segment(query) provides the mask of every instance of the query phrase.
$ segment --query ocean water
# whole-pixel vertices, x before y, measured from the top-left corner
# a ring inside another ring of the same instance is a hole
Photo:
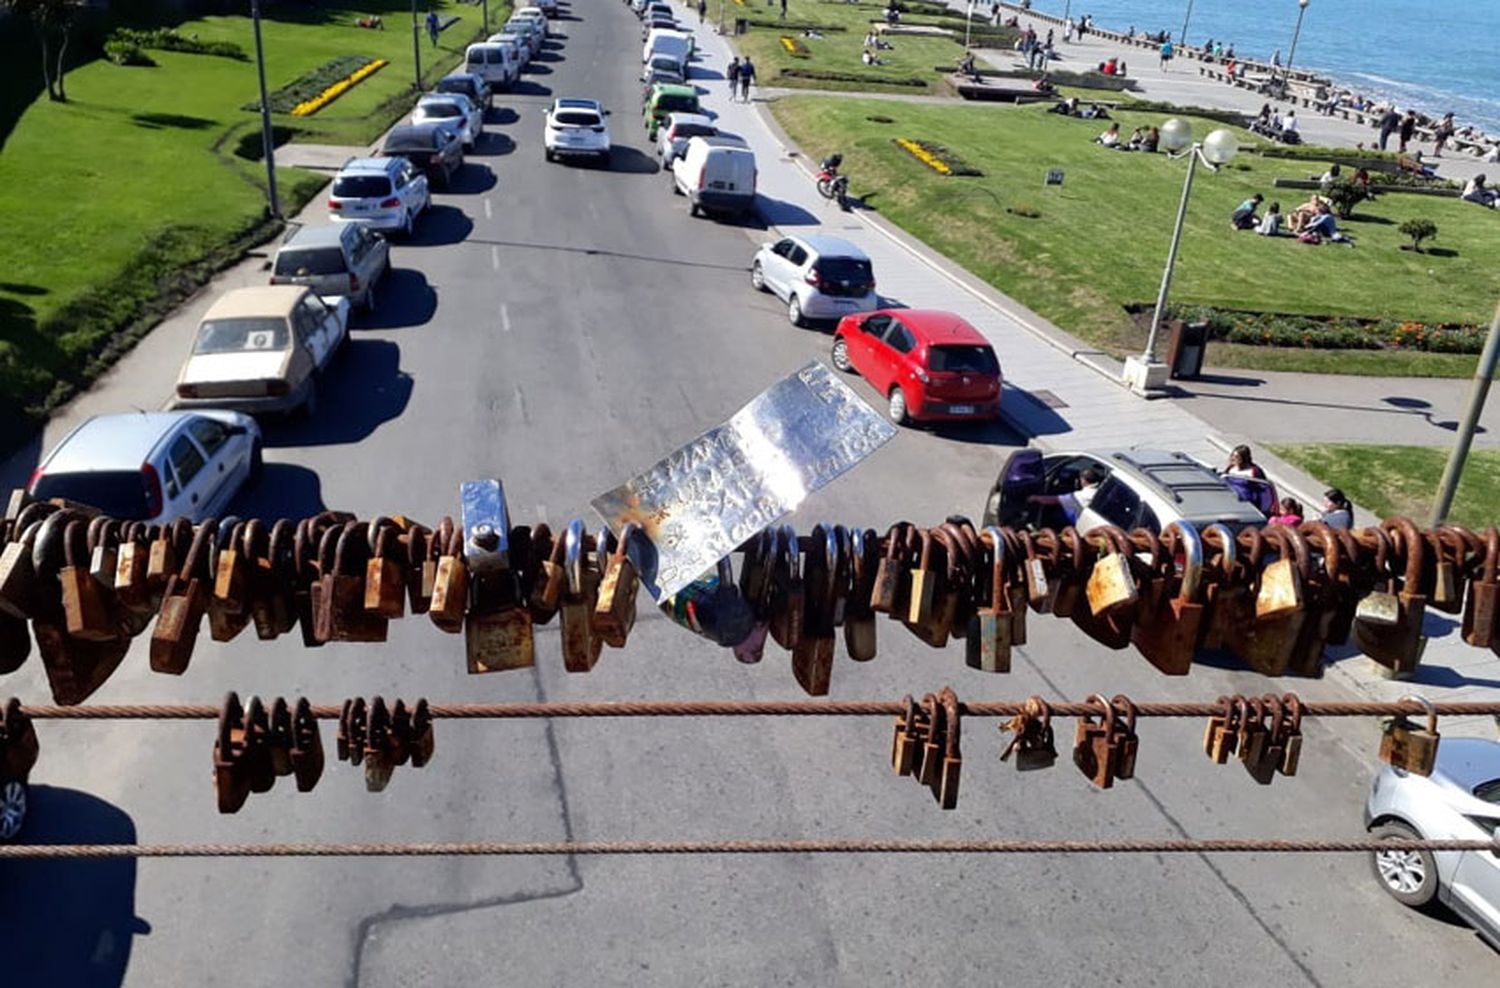
[[[1310,0],[1303,21],[1294,64],[1320,72],[1360,93],[1394,99],[1403,109],[1409,106],[1432,115],[1453,111],[1460,126],[1474,124],[1500,137],[1500,3],[1495,0]],[[1285,64],[1298,18],[1297,0],[1193,0],[1187,41],[1200,46],[1210,37],[1234,45],[1237,54],[1268,61],[1279,47]],[[1149,33],[1167,29],[1179,41],[1188,0],[1054,0],[1033,0],[1033,9],[1061,16],[1070,5],[1072,16],[1091,14],[1097,26],[1123,31],[1132,25]]]

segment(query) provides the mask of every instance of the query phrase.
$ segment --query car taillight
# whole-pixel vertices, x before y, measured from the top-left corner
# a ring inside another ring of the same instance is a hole
[[[810,269],[804,280],[810,285],[816,287],[820,286],[821,280],[819,273],[816,269]]]
[[[917,367],[912,370],[912,375],[924,384],[930,383],[930,378],[923,368]]]
[[[394,208],[400,205],[400,201],[398,197],[390,197],[380,202],[380,208]]]
[[[284,396],[290,393],[290,386],[289,382],[283,379],[271,379],[264,382],[264,390],[267,395],[272,396]]]
[[[357,274],[351,272],[349,275],[349,289],[351,293],[357,292],[361,285],[360,280]]]
[[[195,385],[187,384],[179,384],[176,388],[177,395],[182,398],[195,398],[199,397],[198,390]]]
[[[160,514],[163,508],[161,483],[158,473],[152,464],[148,462],[143,464],[141,469],[147,508],[147,517],[154,517]]]
[[[34,493],[36,486],[44,474],[44,466],[38,465],[32,472],[27,483],[27,490]]]
[[[701,190],[705,187],[706,179],[706,165],[700,169],[700,173],[698,177],[697,188]]]
[[[341,202],[335,199],[330,198],[327,203],[329,210],[337,210],[341,209]]]

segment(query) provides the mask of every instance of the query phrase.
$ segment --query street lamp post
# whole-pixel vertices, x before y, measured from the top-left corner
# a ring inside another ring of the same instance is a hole
[[[1291,44],[1285,69],[1283,75],[1283,93],[1288,88],[1290,80],[1290,74],[1306,9],[1309,5],[1310,0],[1298,0],[1299,11],[1293,38]]]
[[[420,54],[420,32],[418,20],[417,0],[411,0],[411,12],[415,78],[415,88],[419,93],[422,89],[422,80]]]
[[[258,77],[260,114],[262,126],[263,154],[266,166],[269,214],[274,218],[280,218],[281,214],[275,173],[274,154],[274,142],[267,91],[260,20],[260,0],[251,0],[251,8]]]
[[[1498,306],[1475,374],[1469,403],[1444,471],[1434,502],[1431,525],[1435,527],[1447,520],[1461,475],[1488,395],[1490,384],[1500,360],[1500,308]]]
[[[1181,34],[1178,40],[1179,46],[1185,46],[1188,42],[1188,31],[1189,23],[1193,7],[1193,0],[1188,0]]]
[[[487,37],[489,33],[490,22],[488,8],[488,0],[482,0],[484,30]]]
[[[1202,142],[1193,142],[1190,123],[1178,118],[1171,118],[1160,127],[1161,144],[1173,159],[1188,155],[1189,162],[1163,275],[1145,347],[1141,355],[1126,358],[1122,380],[1136,393],[1145,394],[1161,389],[1165,384],[1170,369],[1156,358],[1156,346],[1164,316],[1197,165],[1200,160],[1214,171],[1234,157],[1238,150],[1238,142],[1232,133],[1224,129],[1213,130]]]

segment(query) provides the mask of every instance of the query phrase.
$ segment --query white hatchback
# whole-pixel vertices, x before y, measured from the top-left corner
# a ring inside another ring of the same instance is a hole
[[[611,152],[611,140],[605,118],[609,113],[596,99],[560,98],[547,110],[544,134],[544,154],[547,161],[566,156],[588,157],[604,162],[609,160]]]
[[[355,158],[347,162],[334,178],[327,203],[331,219],[340,222],[358,223],[372,229],[398,231],[410,237],[414,228],[416,216],[426,210],[431,202],[428,179],[405,158]]]
[[[483,131],[483,110],[461,93],[425,94],[420,97],[411,118],[414,124],[437,122],[448,124],[458,132],[465,150],[473,150]]]

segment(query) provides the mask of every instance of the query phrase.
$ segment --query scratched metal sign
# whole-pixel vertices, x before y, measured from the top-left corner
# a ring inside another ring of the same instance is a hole
[[[808,495],[831,482],[895,436],[896,430],[821,363],[812,362],[763,391],[724,424],[714,427],[621,486],[592,500],[592,506],[617,534],[630,522],[638,523],[647,538],[632,541],[631,551],[643,584],[656,600],[676,593],[752,535],[795,509]]]

